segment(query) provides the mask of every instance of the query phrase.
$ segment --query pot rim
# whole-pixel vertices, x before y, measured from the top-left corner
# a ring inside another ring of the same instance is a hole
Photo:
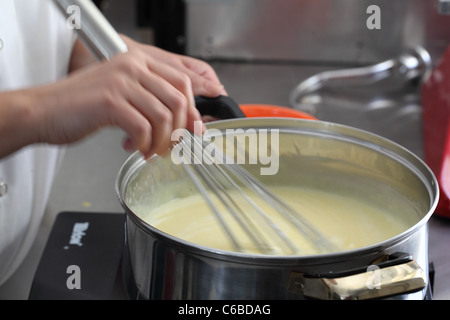
[[[364,137],[364,141],[370,144],[380,152],[382,151],[398,159],[408,160],[408,167],[424,182],[429,181],[425,188],[429,191],[430,204],[428,212],[416,223],[406,230],[390,238],[371,245],[349,250],[328,253],[309,255],[277,255],[246,253],[218,249],[193,243],[166,233],[154,227],[137,216],[126,204],[123,197],[128,179],[137,168],[146,163],[142,156],[137,151],[128,157],[122,165],[116,178],[116,193],[127,215],[140,227],[146,232],[158,239],[168,241],[179,250],[202,256],[213,257],[219,260],[235,261],[241,263],[254,264],[269,263],[267,264],[290,265],[295,264],[300,261],[304,264],[309,262],[317,264],[317,259],[324,259],[332,261],[345,259],[351,257],[378,253],[405,240],[426,224],[436,209],[439,197],[439,189],[437,180],[434,174],[424,161],[407,149],[399,144],[381,136],[364,130],[345,125],[318,120],[314,121],[302,119],[274,118],[250,118],[221,120],[208,123],[207,127],[222,129],[232,128],[236,122],[241,124],[240,128],[248,128],[249,122],[253,128],[259,128],[298,129],[300,124],[302,129],[307,129],[326,134],[350,134],[351,137],[360,139]],[[158,156],[154,155],[148,160]]]

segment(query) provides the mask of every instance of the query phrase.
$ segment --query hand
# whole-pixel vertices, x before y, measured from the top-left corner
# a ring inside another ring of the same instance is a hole
[[[129,48],[137,48],[152,57],[175,68],[177,70],[186,74],[190,79],[194,96],[195,95],[200,95],[210,97],[215,97],[219,95],[228,95],[212,67],[206,62],[190,57],[182,55],[170,53],[166,51],[156,47],[139,43],[123,35],[123,37]],[[128,137],[124,144],[124,148],[131,150],[133,149],[132,143]],[[203,116],[201,120],[205,122],[213,121],[218,119],[208,116]]]
[[[155,59],[161,62],[171,66],[181,72],[185,73],[189,78],[191,82],[194,95],[200,95],[210,97],[215,97],[219,95],[228,95],[212,67],[208,63],[194,58],[178,54],[174,54],[153,46],[142,44],[124,36],[123,37],[129,48],[138,48]]]
[[[194,121],[200,121],[200,116],[194,105],[194,94],[213,96],[225,93],[211,67],[202,61],[170,53],[150,46],[146,46],[127,40],[130,44],[128,53],[121,54],[106,62],[92,64],[73,73],[65,79],[51,85],[9,93],[8,98],[16,97],[20,99],[4,100],[21,107],[22,120],[27,124],[26,131],[21,130],[21,143],[45,142],[55,144],[64,144],[74,142],[102,127],[111,126],[119,126],[128,134],[129,139],[125,144],[127,148],[136,148],[146,156],[165,153],[171,144],[170,137],[174,129],[186,127],[192,131]]]

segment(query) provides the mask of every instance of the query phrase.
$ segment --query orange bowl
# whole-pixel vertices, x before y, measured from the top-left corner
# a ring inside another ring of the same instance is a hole
[[[301,111],[295,110],[291,108],[273,105],[259,104],[244,104],[239,106],[246,117],[276,117],[291,118],[295,118],[313,120],[318,120],[314,116],[308,114]]]

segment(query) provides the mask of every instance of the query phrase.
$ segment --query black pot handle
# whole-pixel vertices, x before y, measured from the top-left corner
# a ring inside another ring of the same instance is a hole
[[[370,265],[376,266],[381,269],[384,268],[402,264],[407,263],[413,260],[411,254],[402,252],[396,252],[389,255],[382,256],[379,261],[375,261]],[[322,274],[308,274],[304,276],[315,278],[338,278],[366,272],[368,266],[362,266],[364,267],[352,268],[348,269],[344,271],[338,272],[330,272]]]
[[[202,96],[196,96],[195,99],[196,106],[202,116],[209,115],[223,120],[228,119],[241,118],[245,118],[245,115],[238,105],[234,100],[227,96],[220,95],[220,96],[214,98],[210,98]]]

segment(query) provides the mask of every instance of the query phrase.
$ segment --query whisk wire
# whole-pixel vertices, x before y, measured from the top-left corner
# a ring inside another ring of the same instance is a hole
[[[239,179],[244,179],[248,182],[247,185],[252,187],[254,191],[258,193],[260,197],[264,197],[266,201],[270,203],[277,211],[281,215],[291,223],[307,238],[311,240],[318,247],[324,250],[329,251],[336,250],[335,246],[326,238],[303,217],[302,217],[300,213],[292,208],[289,204],[283,201],[272,192],[268,190],[266,186],[260,182],[252,175],[242,167],[237,165],[233,165],[229,168],[236,171],[234,175]]]
[[[206,174],[213,180],[214,186],[210,184],[212,188],[216,187],[220,191],[214,194],[220,198],[224,206],[231,210],[233,217],[238,221],[240,226],[253,241],[261,251],[274,251],[267,244],[267,238],[262,235],[255,223],[258,219],[252,220],[249,216],[253,209],[257,212],[271,228],[266,231],[273,232],[279,237],[293,254],[296,250],[295,246],[289,239],[267,215],[264,211],[232,178],[232,175],[228,174],[223,168],[226,168],[230,171],[235,171],[233,167],[238,166],[233,162],[223,153],[216,148],[216,158],[224,159],[216,162],[209,154],[205,153],[203,157],[207,157],[209,162],[215,169],[209,170],[205,165],[193,166],[198,169],[203,169]],[[229,190],[235,190],[239,196],[243,198],[250,205],[252,210],[245,212],[229,194]],[[203,142],[197,137],[193,136],[194,143],[199,147],[205,148]],[[224,179],[231,187],[227,189],[224,183],[220,183],[213,173]],[[222,168],[218,163],[226,163],[227,165]],[[222,194],[226,196],[228,202],[223,200]],[[235,210],[229,207],[231,203]]]
[[[205,183],[210,190],[220,190],[213,194],[218,198],[220,202],[238,223],[238,224],[260,250],[265,250],[263,237],[259,231],[255,228],[251,228],[252,222],[235,201],[228,193],[223,183],[218,180],[213,173],[224,173],[222,169],[213,162],[209,162],[216,167],[217,171],[211,170],[207,168],[194,152],[182,155],[189,161],[181,162],[191,178],[212,211],[218,219],[219,222],[226,232],[234,247],[240,251],[245,251],[227,223],[224,216],[214,203],[210,194],[204,186]],[[184,138],[179,141],[184,147],[188,147],[188,151],[193,146],[186,142]],[[190,142],[198,143],[196,138],[192,135]],[[201,180],[192,172],[195,171],[201,178]],[[229,182],[234,183],[230,178]],[[226,174],[221,177],[227,177]]]
[[[185,133],[180,139],[178,144],[173,148],[182,148],[182,157],[186,160],[181,162],[193,182],[220,223],[235,249],[241,252],[245,252],[245,248],[241,245],[224,215],[217,207],[211,197],[211,193],[215,196],[252,242],[261,253],[272,254],[276,251],[270,246],[267,238],[269,233],[275,234],[279,241],[291,254],[300,253],[301,251],[266,213],[247,193],[250,189],[257,197],[265,200],[283,217],[297,228],[305,238],[311,241],[312,245],[322,251],[335,249],[333,245],[319,232],[312,226],[296,211],[269,190],[258,180],[241,166],[237,164],[218,148],[214,148],[215,157],[210,156],[208,152],[203,152],[207,147],[201,139],[185,129]],[[231,197],[230,190],[237,191],[232,195],[242,197],[249,206],[250,210],[245,210]],[[239,183],[245,186],[246,192],[240,187]],[[253,213],[258,215],[256,219],[252,219]],[[264,229],[265,235],[261,234],[260,229]],[[261,217],[264,223],[254,223],[261,222]],[[273,236],[270,240],[274,241]],[[227,164],[222,166],[218,164]],[[196,151],[201,150],[201,153]]]

